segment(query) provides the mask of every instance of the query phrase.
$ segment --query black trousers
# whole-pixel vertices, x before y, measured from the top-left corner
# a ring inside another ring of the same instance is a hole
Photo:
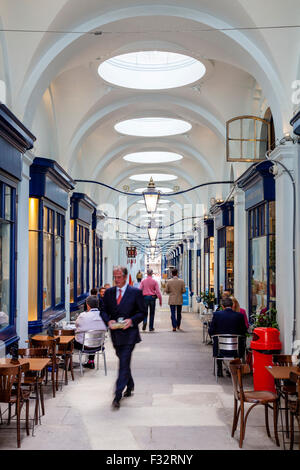
[[[83,346],[84,345],[80,343],[75,340],[74,343],[74,348],[78,350],[82,350]],[[89,360],[92,361],[94,361],[95,354],[90,354],[89,356]],[[86,349],[89,349],[87,346]]]
[[[132,352],[136,344],[125,344],[127,345],[114,346],[116,351],[117,356],[119,359],[119,366],[118,377],[116,383],[116,387],[115,396],[117,400],[121,400],[123,391],[126,387],[131,390],[134,388],[134,382],[131,373],[130,365]]]

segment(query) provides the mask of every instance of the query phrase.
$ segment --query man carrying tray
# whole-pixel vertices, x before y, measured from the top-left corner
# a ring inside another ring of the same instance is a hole
[[[130,286],[127,281],[128,272],[126,267],[116,266],[113,271],[115,286],[106,290],[104,297],[104,309],[102,313],[102,317],[110,329],[112,342],[119,360],[119,368],[118,377],[116,383],[115,397],[112,403],[113,408],[119,408],[123,390],[127,387],[123,396],[130,397],[134,388],[134,382],[131,373],[130,365],[132,352],[136,344],[141,341],[138,325],[143,320],[146,313],[146,309],[142,293],[141,291]]]

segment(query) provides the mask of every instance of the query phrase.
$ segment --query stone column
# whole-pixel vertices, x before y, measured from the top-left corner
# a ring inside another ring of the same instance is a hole
[[[28,290],[29,242],[29,193],[30,167],[35,156],[29,151],[22,156],[22,180],[18,186],[17,226],[17,251],[18,255],[17,260],[17,304],[16,327],[17,333],[20,338],[19,346],[20,348],[29,346],[25,342],[28,338]]]
[[[282,352],[286,354],[290,354],[292,350],[293,315],[294,309],[294,295],[298,295],[297,305],[299,305],[299,271],[297,267],[299,264],[299,219],[298,213],[299,209],[299,204],[297,204],[296,219],[296,268],[298,272],[296,274],[296,294],[293,290],[293,186],[290,178],[286,171],[279,165],[277,165],[278,172],[275,177],[276,189],[276,298],[277,318],[280,330],[280,338],[283,345]],[[297,146],[291,143],[287,143],[277,147],[270,156],[271,159],[283,163],[291,172],[294,179],[298,182],[297,171],[299,171],[298,164],[298,150]],[[298,324],[298,337],[295,338],[300,340]],[[296,321],[299,323],[299,316]],[[298,203],[299,197],[297,193]]]
[[[234,294],[240,304],[241,308],[245,308],[249,313],[248,294],[248,249],[247,216],[245,209],[245,192],[237,187],[234,192]]]

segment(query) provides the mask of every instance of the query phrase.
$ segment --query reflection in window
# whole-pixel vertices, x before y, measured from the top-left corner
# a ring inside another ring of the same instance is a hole
[[[10,295],[10,266],[11,248],[10,250],[11,242],[11,225],[8,223],[0,221],[0,329],[2,329],[9,325],[10,303],[11,302]]]
[[[255,116],[239,116],[228,121],[226,127],[226,134],[227,147],[226,151],[227,155],[227,161],[245,161],[243,162],[257,161],[265,159],[265,154],[270,148],[270,139],[271,127],[268,121]]]

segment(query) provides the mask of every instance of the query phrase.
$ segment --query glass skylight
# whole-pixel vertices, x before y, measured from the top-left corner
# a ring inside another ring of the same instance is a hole
[[[151,177],[153,178],[154,182],[165,181],[171,181],[177,179],[177,177],[176,175],[168,174],[162,174],[158,173],[148,174],[144,173],[146,174],[138,174],[130,176],[130,179],[136,181],[149,181]]]
[[[164,187],[156,187],[156,189],[162,193],[170,193],[174,192],[172,188]],[[138,188],[134,190],[134,192],[139,193],[141,193],[147,190],[147,188],[145,187],[143,188]]]
[[[124,160],[135,163],[147,164],[166,163],[177,161],[183,158],[181,155],[171,152],[156,152],[148,151],[146,152],[139,152],[128,154],[123,157]]]
[[[116,56],[103,62],[98,68],[98,73],[103,80],[118,86],[134,89],[157,90],[174,88],[187,85],[199,80],[204,76],[206,69],[203,63],[189,56],[170,52],[158,51],[140,51]]]
[[[116,131],[122,134],[133,136],[148,137],[157,137],[170,136],[182,134],[188,132],[192,127],[189,122],[178,119],[159,117],[146,117],[142,118],[131,119],[119,122],[114,127]]]

